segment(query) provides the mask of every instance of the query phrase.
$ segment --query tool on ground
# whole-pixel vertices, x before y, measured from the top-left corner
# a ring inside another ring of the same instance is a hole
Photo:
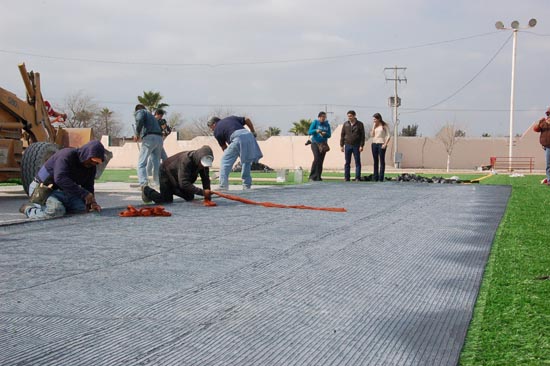
[[[289,208],[298,209],[315,210],[337,212],[347,212],[346,208],[322,207],[316,207],[301,205],[287,205],[270,202],[259,202],[247,199],[239,196],[213,191],[212,190],[212,194],[215,194],[223,198],[236,201],[241,202],[246,204],[259,205],[266,207],[279,208]],[[210,206],[210,204],[207,205],[205,200],[205,206]]]
[[[131,205],[128,205],[126,210],[120,212],[119,215],[121,217],[126,217],[149,216],[169,216],[173,215],[170,212],[166,211],[164,207],[162,206],[143,207],[138,209]]]

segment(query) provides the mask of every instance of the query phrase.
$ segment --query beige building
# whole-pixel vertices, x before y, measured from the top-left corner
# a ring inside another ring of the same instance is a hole
[[[310,147],[304,145],[307,140],[307,136],[276,136],[264,141],[258,141],[264,155],[260,162],[274,169],[294,169],[299,166],[309,171],[312,161],[312,153]],[[467,138],[460,138],[456,144],[450,160],[450,169],[473,170],[481,166],[490,165],[490,157],[508,157],[509,138]],[[403,157],[401,169],[446,169],[447,156],[443,143],[434,137],[399,137],[398,145]],[[539,143],[539,135],[530,128],[521,136],[514,139],[514,157],[534,158],[534,170],[545,170],[545,164],[544,153]],[[214,138],[205,136],[197,137],[191,140],[178,141],[175,132],[167,137],[164,143],[165,149],[169,156],[181,151],[194,150],[199,148],[203,145],[209,145],[214,151],[214,168],[218,168],[222,151]],[[108,147],[113,153],[113,158],[109,164],[109,168],[136,168],[139,152],[137,143],[127,142],[122,146],[114,146]],[[324,170],[343,170],[344,157],[339,147],[339,140],[342,124],[335,129],[329,142],[331,149],[326,156],[324,164]],[[370,174],[373,163],[369,140],[362,154],[363,175]],[[393,138],[386,154],[387,166],[393,166],[392,147]],[[106,147],[109,140],[105,135],[102,140]]]

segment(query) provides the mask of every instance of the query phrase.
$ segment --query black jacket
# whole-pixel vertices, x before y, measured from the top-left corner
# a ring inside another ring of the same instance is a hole
[[[204,196],[204,189],[210,189],[209,167],[202,167],[200,163],[201,158],[208,155],[214,156],[211,148],[206,145],[195,151],[186,151],[178,153],[170,157],[163,162],[161,168],[161,181],[164,178],[173,189],[176,194],[186,196],[199,195]],[[200,174],[203,189],[198,188],[194,184]]]
[[[349,120],[345,122],[342,129],[340,141],[340,146],[342,147],[345,145],[350,145],[363,147],[365,143],[365,133],[364,124],[360,121],[358,119],[353,127]]]

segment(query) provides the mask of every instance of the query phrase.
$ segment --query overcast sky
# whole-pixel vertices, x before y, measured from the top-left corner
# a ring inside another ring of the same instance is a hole
[[[167,113],[180,112],[188,123],[221,107],[239,115],[247,115],[260,127],[276,126],[286,134],[293,122],[303,118],[315,118],[320,110],[329,109],[329,119],[343,122],[349,109],[357,110],[358,118],[370,126],[373,113],[379,112],[389,123],[392,119],[387,99],[393,94],[392,72],[383,69],[395,66],[408,68],[398,76],[408,79],[397,87],[403,104],[399,111],[400,127],[418,123],[420,134],[433,136],[445,122],[454,122],[470,136],[479,136],[485,132],[495,136],[508,135],[512,52],[511,30],[496,30],[495,21],[502,20],[508,28],[513,19],[525,27],[531,17],[538,20],[538,26],[518,32],[514,133],[523,133],[550,103],[550,3],[546,0],[474,0],[452,1],[414,0],[375,1],[359,0],[322,1],[314,0],[262,0],[200,1],[174,0],[16,1],[2,1],[2,21],[0,25],[0,86],[24,98],[24,88],[16,65],[24,61],[28,69],[40,72],[44,97],[60,108],[68,95],[81,91],[91,96],[99,106],[111,108],[129,132],[133,119],[133,108],[143,91],[159,91],[170,106]],[[448,98],[445,102],[423,110]]]

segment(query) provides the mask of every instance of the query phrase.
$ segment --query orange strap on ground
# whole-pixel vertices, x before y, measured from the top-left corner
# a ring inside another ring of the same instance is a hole
[[[126,217],[149,216],[171,216],[171,213],[165,210],[166,209],[162,206],[143,207],[137,210],[133,205],[128,205],[126,210],[119,212],[119,217]]]
[[[288,205],[280,204],[269,202],[259,202],[243,198],[243,197],[212,191],[212,194],[215,194],[223,198],[240,202],[247,204],[260,205],[265,207],[282,208],[290,208],[299,209],[316,210],[336,212],[346,212],[348,211],[344,208],[320,207],[316,207],[301,205]]]

